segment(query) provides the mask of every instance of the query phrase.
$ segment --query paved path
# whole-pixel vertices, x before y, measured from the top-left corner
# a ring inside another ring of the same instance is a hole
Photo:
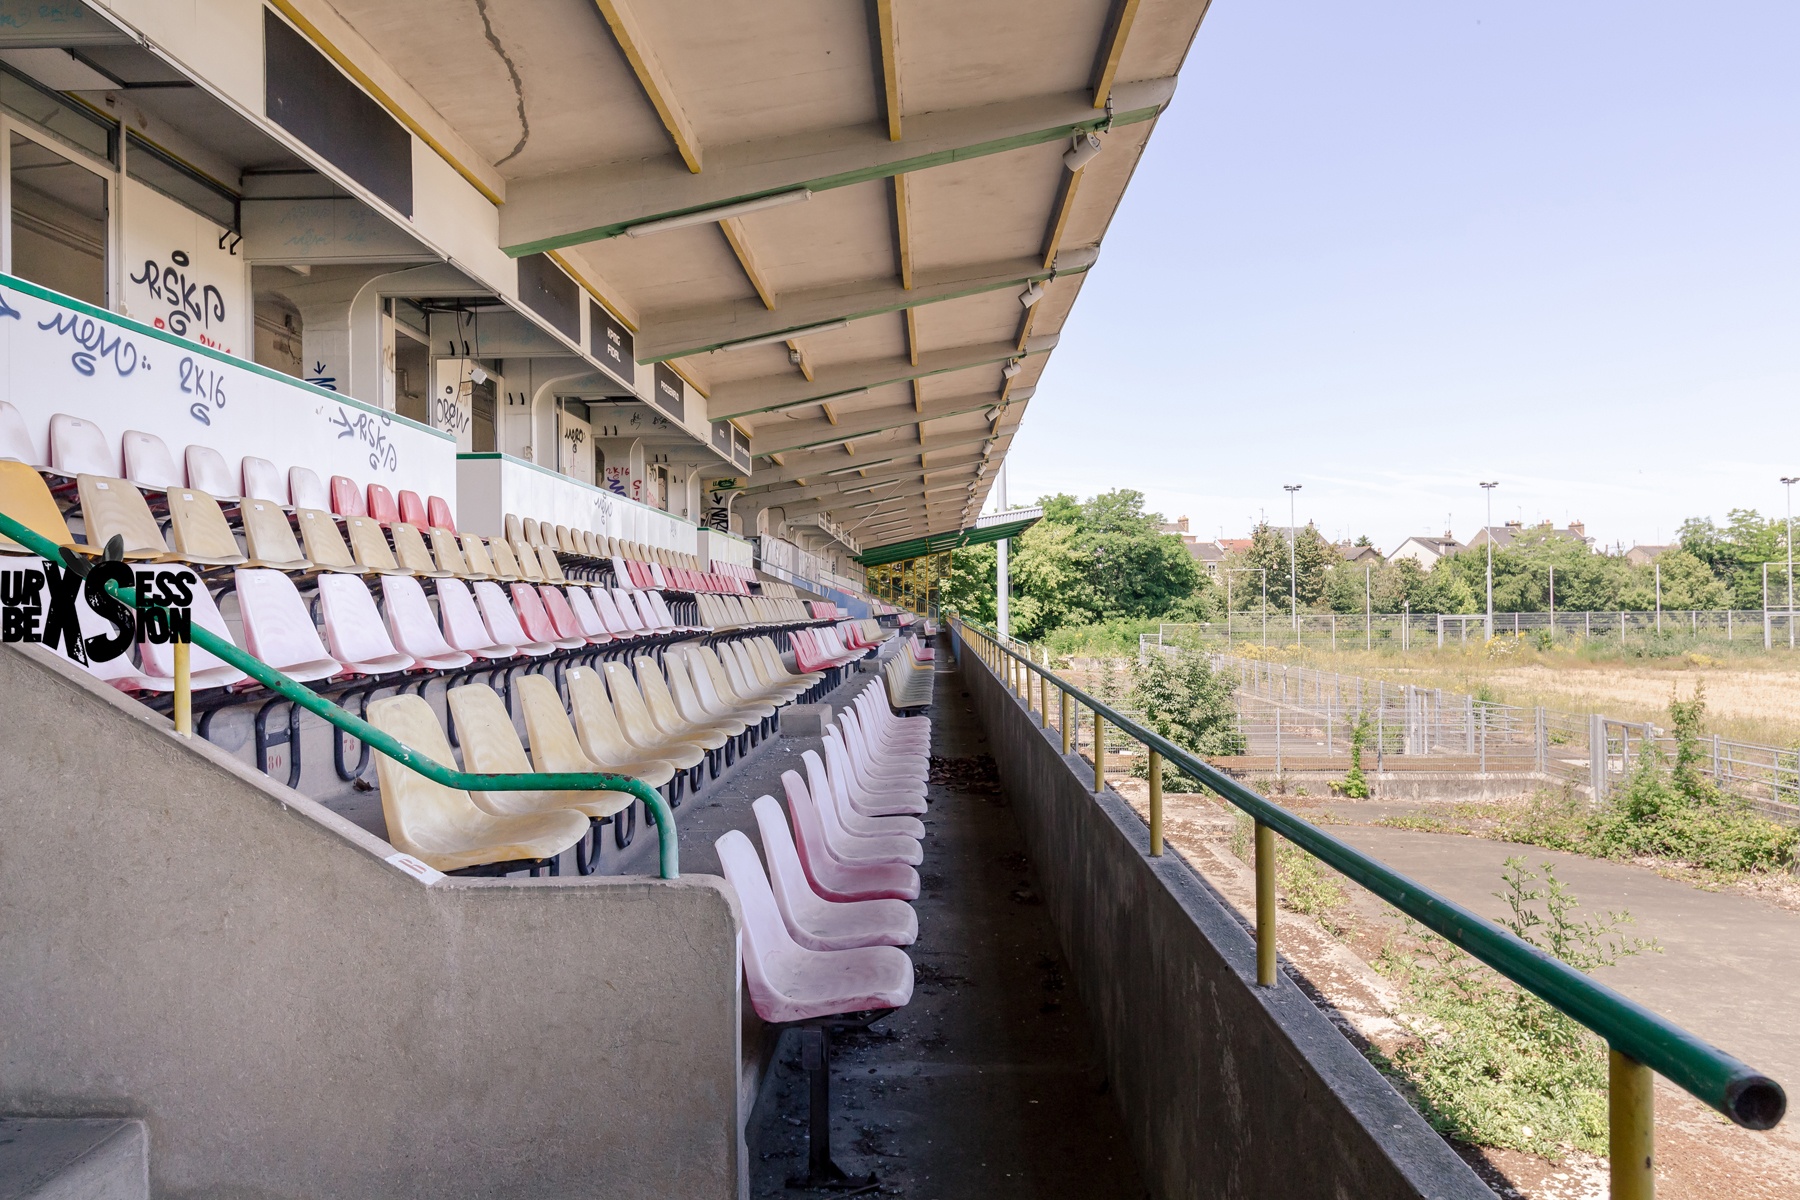
[[[1546,860],[1582,901],[1578,919],[1624,908],[1635,918],[1630,933],[1658,940],[1664,953],[1639,955],[1594,976],[1781,1081],[1791,1093],[1800,1092],[1800,1020],[1793,1015],[1800,998],[1800,915],[1743,894],[1704,891],[1634,866],[1476,838],[1370,826],[1332,826],[1331,832],[1443,895],[1488,917],[1509,916],[1508,906],[1498,897],[1505,858],[1522,854],[1535,871]]]

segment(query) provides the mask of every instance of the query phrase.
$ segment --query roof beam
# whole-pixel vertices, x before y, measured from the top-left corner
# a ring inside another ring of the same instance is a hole
[[[840,477],[830,473],[841,471],[845,474],[886,465],[898,461],[982,444],[994,436],[989,428],[939,435],[916,443],[889,443],[866,448],[867,459],[828,450],[785,455],[785,466],[774,472],[758,472],[753,476],[758,482],[770,485],[802,479],[812,480]]]
[[[686,116],[675,97],[673,89],[634,14],[625,0],[596,0],[597,5],[648,98],[665,126],[688,171],[697,175],[702,170],[700,145]],[[562,242],[551,249],[574,243]]]
[[[701,308],[645,314],[645,329],[637,338],[638,362],[648,363],[714,351],[741,341],[800,332],[841,321],[856,320],[1047,280],[1051,274],[1068,275],[1085,272],[1099,256],[1095,248],[1079,247],[1059,253],[1050,269],[1036,255],[959,266],[918,276],[913,290],[904,289],[891,278],[864,280],[788,294],[777,312],[768,311],[761,302],[744,299]]]
[[[818,476],[803,481],[763,482],[745,490],[742,494],[761,508],[807,498],[836,495],[867,494],[869,490],[898,480],[929,475],[934,476],[979,468],[983,456],[977,451],[965,450],[928,466],[922,465],[914,455],[911,461],[899,464],[892,463],[876,467],[868,475]],[[766,480],[766,473],[753,476],[756,480]]]
[[[851,414],[837,414],[837,421],[826,420],[784,421],[760,429],[752,435],[750,449],[753,456],[762,456],[786,451],[809,449],[942,418],[980,411],[998,404],[998,398],[991,391],[928,402],[924,411],[916,411],[910,399],[902,403]]]
[[[766,309],[773,310],[776,306],[775,293],[765,278],[739,218],[728,218],[718,222],[719,226],[745,274]]]
[[[880,50],[885,114],[890,141],[899,142],[902,135],[902,107],[898,66],[897,23],[893,0],[875,0],[872,13],[877,27],[875,31]]]
[[[1103,109],[1114,89],[1114,82],[1126,43],[1140,6],[1140,0],[1113,0],[1107,28],[1100,45],[1093,73],[1093,108]]]
[[[888,141],[885,130],[863,125],[790,134],[709,149],[705,174],[690,174],[666,159],[628,160],[510,182],[500,217],[500,239],[506,253],[515,257],[618,236],[631,226],[802,189],[818,192],[1031,146],[1062,141],[1105,124],[1107,116],[1094,110],[1088,89],[916,116],[900,141]],[[1113,123],[1121,126],[1154,119],[1174,95],[1175,78],[1121,84],[1113,90]],[[597,0],[603,9],[620,8],[621,0]],[[689,170],[698,170],[697,150]]]
[[[709,419],[722,420],[806,406],[892,384],[1004,362],[1023,355],[1048,353],[1058,343],[1055,335],[1028,341],[1023,351],[1013,342],[996,342],[960,347],[921,356],[916,365],[898,357],[817,370],[808,378],[796,378],[790,374],[716,385],[709,400]]]

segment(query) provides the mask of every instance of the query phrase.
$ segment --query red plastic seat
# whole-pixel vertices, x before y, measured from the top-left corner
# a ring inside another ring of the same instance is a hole
[[[392,492],[383,485],[372,483],[367,486],[366,515],[384,527],[389,525],[400,519],[399,510]]]
[[[428,527],[442,529],[453,533],[457,532],[448,500],[432,494],[427,500]]]
[[[347,517],[363,517],[368,515],[362,490],[353,479],[335,474],[330,480],[329,488],[331,509],[335,515]]]
[[[911,901],[920,895],[920,876],[912,866],[904,863],[846,865],[830,853],[821,819],[799,772],[789,771],[782,775],[797,850],[807,877],[815,893],[829,900],[842,901],[888,898]]]
[[[399,520],[420,529],[428,527],[428,516],[425,503],[417,493],[409,490],[401,490],[398,494],[398,506]],[[376,485],[371,485],[372,492]]]

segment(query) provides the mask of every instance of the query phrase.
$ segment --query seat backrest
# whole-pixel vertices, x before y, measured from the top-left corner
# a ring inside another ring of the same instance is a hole
[[[467,584],[458,579],[439,579],[436,583],[440,619],[446,642],[456,650],[467,652],[489,651],[497,653],[512,651],[512,643],[499,643],[493,637]]]
[[[429,528],[429,519],[425,502],[417,492],[403,489],[397,493],[398,511],[398,519],[421,529]]]
[[[563,589],[566,600],[575,616],[584,636],[592,640],[606,641],[611,639],[611,633],[595,607],[591,594],[586,587],[576,584],[566,584]]]
[[[38,444],[30,432],[20,411],[9,402],[0,401],[0,461],[9,460],[32,465],[44,465],[46,456],[41,453]]]
[[[331,505],[331,510],[340,517],[364,517],[368,515],[363,490],[354,480],[346,476],[332,475],[329,486]]]
[[[523,537],[522,528],[522,523],[517,515],[511,512],[504,514],[502,535],[507,542],[516,541]]]
[[[389,528],[396,560],[400,567],[415,574],[434,575],[438,573],[438,568],[417,528],[405,522],[394,521]]]
[[[532,763],[538,772],[563,772],[596,771],[600,768],[583,750],[554,684],[545,674],[530,673],[516,679],[513,686],[525,724]],[[601,799],[610,793],[590,792],[581,794],[587,799]]]
[[[121,440],[124,457],[125,477],[140,487],[156,490],[166,490],[183,486],[186,480],[163,439],[157,435],[134,430],[127,430]]]
[[[376,483],[370,483],[367,488],[366,505],[366,514],[379,524],[385,526],[399,519],[398,507],[391,491],[386,486]]]
[[[574,543],[571,530],[566,526],[558,524],[555,529],[556,548],[566,554],[580,553]]]
[[[118,477],[120,457],[98,426],[91,422],[66,414],[59,413],[52,416],[50,426],[50,465],[63,474],[91,474],[103,477]]]
[[[617,637],[630,637],[636,632],[625,620],[609,592],[601,586],[595,585],[588,589],[596,610],[608,632]]]
[[[379,788],[389,843],[407,853],[429,856],[433,847],[461,846],[468,841],[467,829],[479,822],[480,815],[467,792],[439,784],[385,755],[376,755]],[[415,694],[402,694],[373,701],[368,708],[368,721],[428,758],[455,769],[456,761],[444,732],[429,703]]]
[[[232,530],[215,498],[198,488],[176,488],[167,492],[166,496],[171,522],[171,533],[176,553],[193,559],[232,560],[241,561],[243,556]]]
[[[173,565],[172,569],[185,581],[192,596],[189,606],[192,623],[230,642],[234,641],[232,633],[210,593],[192,567]],[[246,678],[243,673],[199,646],[190,646],[189,670],[194,677],[211,672],[213,681],[203,686],[223,686]],[[138,644],[145,676],[171,680],[175,674],[173,643],[159,644],[145,640]]]
[[[535,585],[528,582],[517,582],[511,585],[512,601],[522,625],[530,641],[541,644],[557,642],[560,638],[550,619]]]
[[[794,941],[785,923],[752,842],[741,831],[731,830],[716,840],[715,847],[723,874],[736,892],[743,918],[742,949],[747,989],[753,1009],[766,1020],[781,1020],[784,998],[773,979],[777,957],[791,959],[808,953]]]
[[[637,610],[630,600],[630,594],[620,589],[613,589],[611,597],[623,625],[628,632],[641,634],[647,631]]]
[[[502,645],[520,646],[537,640],[528,636],[505,592],[496,582],[481,581],[474,584],[474,593],[492,642]]]
[[[539,546],[537,550],[537,556],[545,581],[552,583],[561,583],[566,581],[566,577],[559,563],[556,552],[548,546]]]
[[[427,500],[427,518],[429,527],[443,529],[453,533],[457,532],[449,502],[441,497],[432,494]]]
[[[503,581],[517,580],[523,577],[519,564],[508,542],[500,537],[488,540],[488,547],[492,554],[493,575]]]
[[[819,906],[818,898],[808,882],[787,820],[774,796],[764,795],[754,801],[752,807],[767,864],[769,882],[784,917],[797,921],[800,916]]]
[[[317,586],[330,655],[347,665],[382,663],[382,671],[398,670],[411,665],[410,656],[404,664],[391,662],[398,654],[366,584],[358,575],[328,573],[318,576]]]
[[[681,715],[662,670],[651,655],[638,656],[634,663],[640,692],[652,717],[659,729],[669,736],[678,737],[686,733],[688,723]]]
[[[419,659],[442,659],[454,657],[456,652],[443,637],[420,581],[412,576],[387,575],[381,577],[384,613],[391,638],[397,650]]]
[[[543,581],[544,575],[535,547],[529,541],[521,540],[512,547],[519,569],[519,573],[524,579],[535,582]]]
[[[353,568],[356,564],[338,529],[335,519],[328,512],[310,507],[296,507],[296,513],[306,557],[315,565],[322,568],[339,569]]]
[[[632,746],[618,722],[617,715],[598,672],[588,666],[568,669],[564,678],[570,697],[570,710],[582,748],[589,758],[603,769],[626,766],[643,757],[643,753]]]
[[[317,473],[305,466],[295,466],[290,468],[288,475],[288,485],[292,506],[297,510],[304,508],[325,511],[331,510],[331,493]]]
[[[461,546],[467,565],[467,576],[471,578],[481,578],[492,577],[495,573],[495,566],[489,554],[487,545],[479,536],[471,534],[460,535]]]
[[[278,467],[270,460],[253,456],[243,456],[240,468],[241,480],[240,497],[267,501],[285,507],[289,504],[289,492],[287,480]]]
[[[620,726],[630,741],[647,750],[652,750],[668,741],[658,729],[628,668],[621,663],[607,662],[602,665]]]
[[[0,460],[0,511],[59,546],[74,544],[74,540],[60,509],[43,477],[29,464],[20,460]],[[11,553],[28,552],[25,548],[0,535],[0,551]]]
[[[202,490],[223,501],[234,501],[240,498],[239,473],[231,468],[222,454],[214,448],[195,443],[188,445],[184,453],[188,486]]]
[[[810,879],[817,880],[822,872],[835,869],[837,864],[830,850],[822,821],[806,781],[798,772],[790,770],[782,774],[781,779],[786,796],[797,851]]]
[[[341,665],[328,657],[306,605],[289,576],[272,569],[240,568],[236,573],[237,590],[247,652],[278,670],[289,671],[302,666],[314,667],[301,678],[316,678],[337,673]]]
[[[369,571],[380,572],[391,572],[401,570],[380,527],[373,519],[366,516],[351,516],[345,520],[351,549],[357,565]]]
[[[586,634],[574,610],[560,588],[554,585],[545,584],[535,587],[539,598],[557,637],[564,640],[586,640]]]
[[[474,684],[449,689],[446,695],[447,707],[454,723],[466,771],[487,774],[532,773],[532,768],[511,717],[498,693],[488,685]],[[534,796],[539,793],[493,793],[484,798],[504,809],[517,806],[520,798]]]
[[[537,545],[540,540],[539,522],[535,518],[527,517],[523,519],[521,537],[524,543],[531,546]]]
[[[102,548],[112,536],[122,535],[126,555],[138,558],[166,554],[168,550],[161,531],[141,493],[126,480],[81,474],[77,479],[88,546]]]

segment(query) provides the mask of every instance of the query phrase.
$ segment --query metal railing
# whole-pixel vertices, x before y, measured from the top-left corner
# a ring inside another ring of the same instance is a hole
[[[1660,1074],[1744,1128],[1772,1129],[1785,1115],[1785,1092],[1776,1081],[1479,915],[1436,894],[1262,796],[1195,755],[1130,719],[1035,661],[1029,650],[985,628],[952,618],[957,635],[1048,730],[1052,688],[1059,695],[1059,725],[1064,755],[1068,755],[1084,709],[1091,715],[1095,795],[1105,792],[1105,728],[1110,725],[1148,751],[1150,856],[1164,853],[1162,767],[1166,760],[1254,819],[1255,923],[1258,985],[1268,987],[1276,983],[1276,916],[1274,835],[1278,834],[1603,1038],[1609,1046],[1609,1134],[1612,1196],[1617,1200],[1654,1195],[1652,1074]]]
[[[193,644],[235,667],[269,689],[323,719],[409,769],[441,785],[467,791],[610,791],[627,793],[644,802],[657,819],[660,876],[665,879],[679,878],[679,858],[673,810],[658,791],[639,780],[618,775],[577,772],[481,774],[460,771],[416,750],[240,649],[232,642],[196,624],[192,628]],[[74,547],[65,548],[0,512],[0,533],[39,556],[86,578],[93,562]],[[192,737],[191,690],[188,646],[175,644],[174,719],[179,735]],[[138,608],[134,590],[108,583],[107,591],[134,608]]]

